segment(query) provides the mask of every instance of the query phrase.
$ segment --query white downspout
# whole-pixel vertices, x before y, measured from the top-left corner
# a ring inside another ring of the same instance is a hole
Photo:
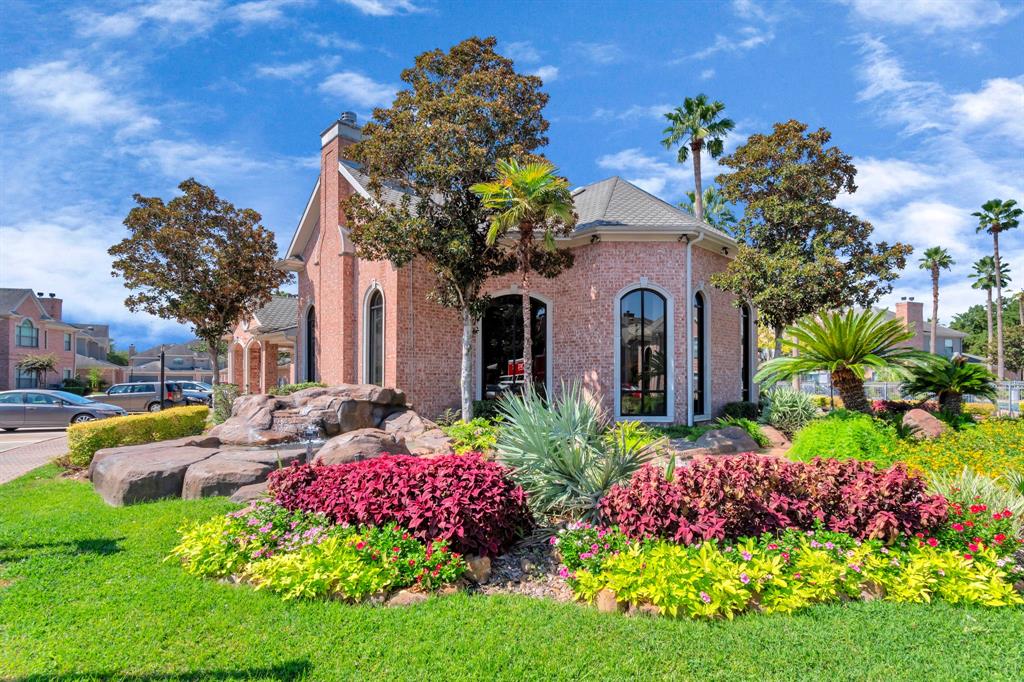
[[[694,426],[693,403],[693,322],[692,267],[692,245],[702,240],[706,235],[702,232],[697,235],[696,239],[691,239],[690,235],[686,235],[686,281],[685,285],[686,295],[685,309],[686,313],[685,327],[686,341],[686,356],[685,360],[686,374],[686,394],[684,398],[686,402],[687,426]]]

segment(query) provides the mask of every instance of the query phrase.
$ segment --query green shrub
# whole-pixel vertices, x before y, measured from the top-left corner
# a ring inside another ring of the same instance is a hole
[[[85,467],[89,465],[95,452],[104,448],[142,444],[200,434],[204,429],[209,409],[205,406],[190,406],[167,409],[158,412],[110,418],[72,425],[67,429],[68,445],[67,462],[74,467]]]
[[[501,407],[505,421],[498,438],[498,459],[512,468],[512,476],[527,492],[530,505],[539,515],[596,518],[598,502],[613,484],[624,481],[657,454],[656,446],[636,437],[638,432],[632,427],[614,428],[608,438],[603,437],[605,421],[597,406],[584,398],[580,385],[563,386],[560,397],[546,402],[534,391],[503,399]]]
[[[241,393],[238,385],[227,383],[220,383],[213,387],[214,407],[211,419],[214,424],[220,424],[230,418],[232,411],[233,402]]]
[[[454,451],[458,454],[464,454],[468,452],[479,452],[484,453],[492,451],[496,444],[501,426],[501,417],[494,421],[480,417],[476,417],[468,422],[457,420],[447,425],[441,426],[442,431],[451,439]]]
[[[753,420],[757,420],[760,415],[760,409],[757,403],[746,401],[728,402],[723,408],[723,417],[728,418],[737,418]]]
[[[500,404],[499,400],[486,399],[484,400],[477,400],[473,401],[473,414],[474,418],[481,418],[493,420],[501,415]]]
[[[763,400],[765,405],[763,417],[765,422],[792,438],[794,434],[809,423],[816,415],[816,409],[812,400],[807,394],[782,387],[778,387],[764,393]]]
[[[841,398],[838,396],[812,395],[811,398],[814,405],[819,409],[827,411],[834,409],[842,409],[844,405]]]
[[[752,419],[740,417],[722,417],[717,420],[716,424],[716,428],[735,426],[744,429],[753,440],[757,443],[760,448],[768,447],[771,443],[770,439],[763,433],[759,424]]]
[[[326,384],[319,382],[304,382],[302,383],[288,384],[272,387],[267,393],[271,395],[282,396],[287,396],[304,389],[318,387],[326,387]]]
[[[622,421],[616,423],[605,431],[601,438],[606,447],[612,447],[616,441],[623,440],[629,448],[641,448],[663,444],[664,437],[652,428],[640,421]]]
[[[837,409],[825,417],[812,422],[797,432],[788,455],[791,459],[805,461],[818,457],[826,458],[870,460],[884,466],[891,464],[885,452],[898,440],[895,428],[869,415]]]

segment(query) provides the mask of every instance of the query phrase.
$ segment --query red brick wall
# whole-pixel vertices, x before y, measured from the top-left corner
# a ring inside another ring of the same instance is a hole
[[[40,387],[61,383],[65,369],[70,370],[73,377],[75,373],[75,340],[73,331],[71,351],[64,351],[64,329],[48,329],[37,305],[30,298],[26,298],[16,310],[16,314],[0,321],[0,390],[16,389],[17,363],[27,355],[53,355],[56,359],[56,371],[40,379]],[[27,316],[38,329],[38,347],[20,347],[16,345],[16,328]],[[50,302],[58,301],[57,313],[59,313],[59,299],[46,299]]]

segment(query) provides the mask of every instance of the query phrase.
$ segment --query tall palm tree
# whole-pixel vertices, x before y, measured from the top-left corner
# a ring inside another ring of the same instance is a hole
[[[915,335],[900,319],[886,319],[885,311],[851,310],[844,312],[827,312],[816,318],[806,318],[785,330],[783,343],[794,355],[777,357],[763,364],[755,376],[756,381],[771,384],[814,371],[829,371],[832,382],[847,409],[866,413],[871,412],[863,386],[866,369],[886,370],[895,375],[907,375],[910,368],[924,364],[934,356],[904,344]]]
[[[932,354],[936,354],[937,344],[938,311],[939,303],[939,282],[940,270],[944,269],[949,270],[955,262],[945,248],[937,246],[925,249],[923,257],[919,261],[921,269],[930,271],[932,280],[933,298],[933,307],[931,323],[931,335],[929,349]]]
[[[1024,212],[1013,199],[1004,201],[1000,199],[991,199],[982,205],[982,211],[971,213],[980,220],[976,232],[986,231],[993,236],[993,255],[995,268],[996,318],[997,327],[996,334],[997,361],[996,376],[1001,381],[1004,377],[1003,318],[1002,284],[999,247],[999,234],[1018,226],[1020,217]]]
[[[737,221],[736,217],[721,191],[714,187],[704,189],[702,198],[703,214],[703,221],[730,234]],[[680,207],[696,217],[695,198],[695,191],[686,192],[687,200],[680,203]]]
[[[985,256],[973,264],[974,272],[967,276],[975,280],[971,288],[986,290],[987,297],[986,307],[987,319],[987,341],[986,356],[989,356],[994,341],[993,304],[992,292],[995,287],[996,280],[995,275],[995,264],[992,256]],[[1009,266],[1005,263],[1000,264],[1001,275],[1000,279],[1003,284],[1011,281],[1009,274]],[[989,369],[992,369],[991,362],[989,362]]]
[[[720,101],[709,102],[706,95],[702,93],[693,98],[685,97],[683,105],[664,115],[670,124],[663,132],[665,136],[662,142],[668,150],[678,144],[678,162],[685,163],[692,154],[695,180],[694,215],[699,220],[703,220],[703,196],[701,172],[701,151],[706,150],[711,158],[718,158],[724,152],[724,138],[736,125],[730,118],[718,118],[726,106]]]
[[[484,206],[493,212],[487,242],[493,244],[501,237],[515,231],[515,248],[521,280],[523,331],[523,373],[525,390],[532,385],[533,370],[530,284],[531,260],[536,248],[536,242],[539,232],[543,247],[552,252],[556,250],[555,237],[560,225],[563,230],[574,225],[576,218],[567,180],[556,175],[557,168],[546,160],[524,163],[512,159],[497,161],[497,177],[495,181],[475,184],[470,189],[481,198]]]

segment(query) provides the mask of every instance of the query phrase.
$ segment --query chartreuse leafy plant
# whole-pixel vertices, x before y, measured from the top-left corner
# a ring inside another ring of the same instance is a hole
[[[453,450],[458,454],[473,452],[487,453],[493,450],[496,444],[501,425],[501,419],[494,420],[482,417],[477,417],[469,421],[458,420],[441,427],[444,433],[451,439]]]

